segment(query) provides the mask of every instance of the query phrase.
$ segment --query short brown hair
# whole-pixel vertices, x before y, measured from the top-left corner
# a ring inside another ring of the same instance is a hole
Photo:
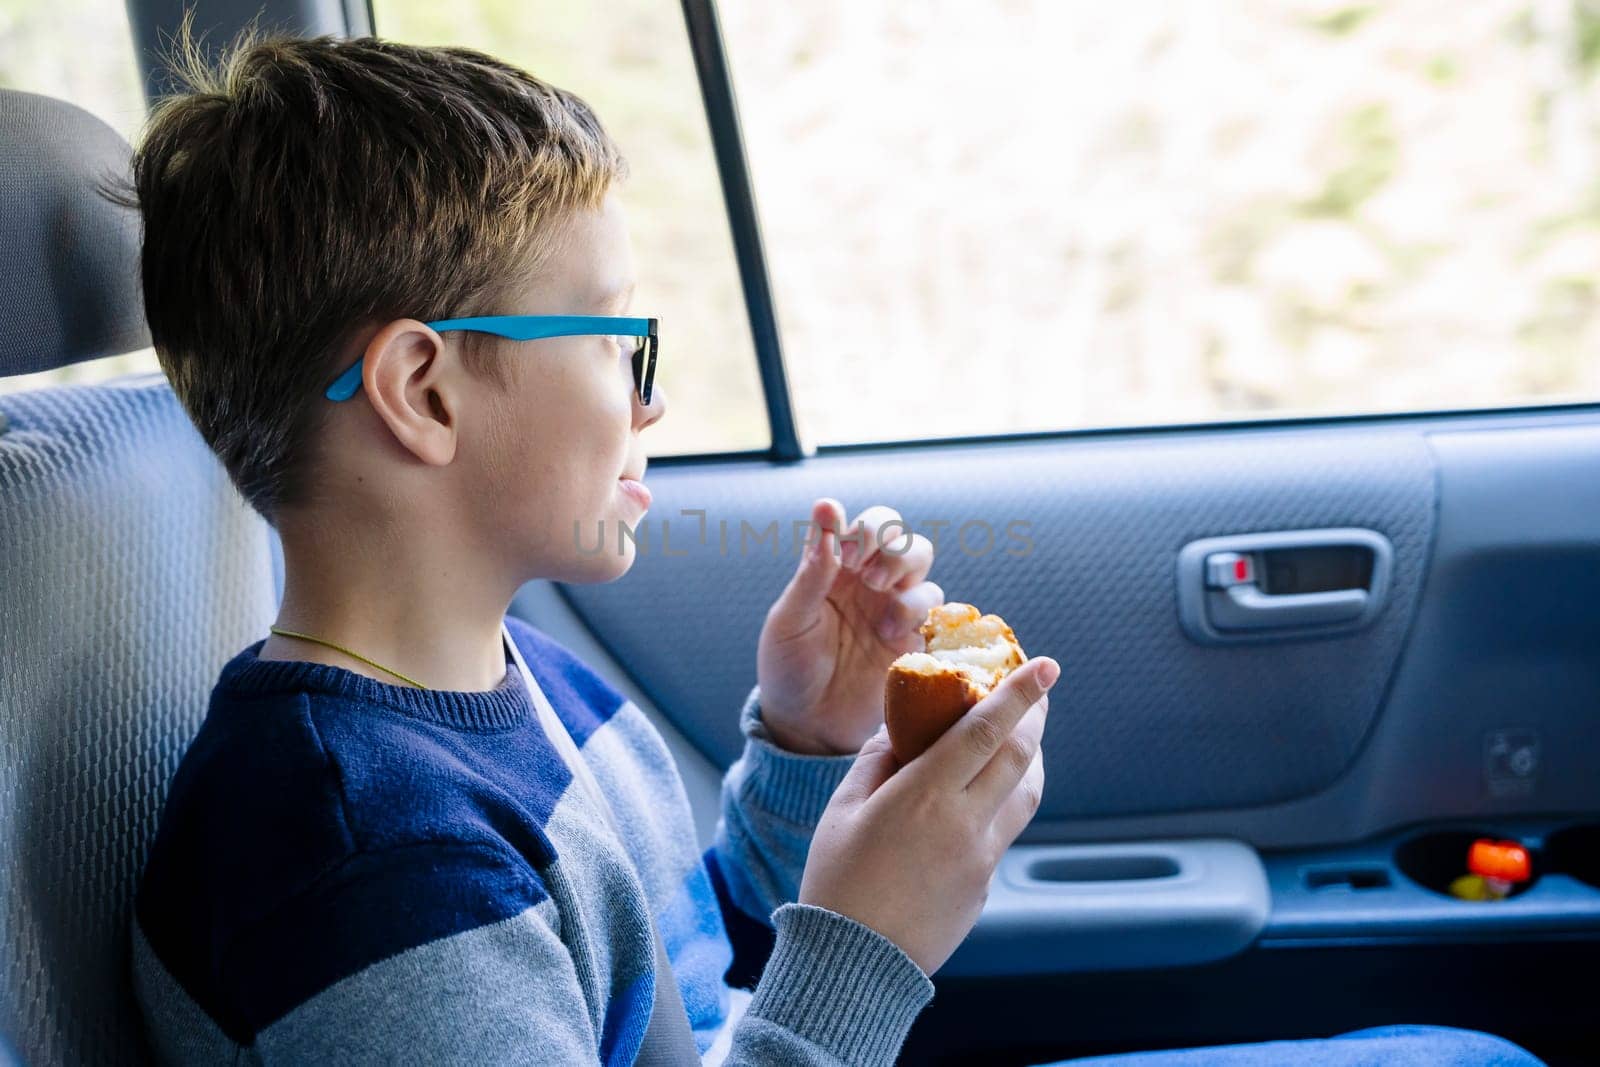
[[[416,47],[372,39],[243,39],[213,66],[185,36],[176,65],[185,91],[157,105],[134,159],[134,197],[145,221],[142,272],[147,316],[158,358],[186,410],[245,498],[268,519],[303,495],[302,476],[325,390],[354,331],[366,323],[493,313],[495,300],[539,266],[555,227],[577,207],[597,208],[627,167],[617,147],[583,100],[494,58],[468,49]]]

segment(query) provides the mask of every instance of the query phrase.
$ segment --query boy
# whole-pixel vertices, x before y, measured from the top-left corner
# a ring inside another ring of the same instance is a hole
[[[628,570],[632,554],[582,553],[571,531],[638,523],[649,503],[640,436],[666,408],[653,383],[653,323],[624,321],[634,268],[616,190],[625,164],[593,114],[579,99],[479,53],[356,40],[288,40],[240,45],[215,75],[194,64],[190,90],[159,107],[134,162],[148,319],[163,366],[193,420],[246,498],[277,527],[285,551],[285,595],[275,627],[223,668],[204,724],[175,776],[138,895],[133,936],[136,991],[158,1052],[172,1062],[428,1062],[889,1064],[932,989],[928,979],[973,925],[997,860],[1033,814],[1044,780],[1037,746],[1057,665],[1042,657],[1021,668],[922,758],[899,768],[881,735],[883,673],[942,594],[927,578],[933,551],[924,538],[889,537],[895,513],[874,507],[849,523],[837,502],[819,500],[812,516],[821,533],[767,616],[760,638],[756,688],[740,716],[748,745],[726,780],[716,845],[700,858],[683,790],[664,748],[642,713],[561,648],[505,613],[526,580],[609,581]],[[773,945],[753,995],[723,984],[732,954],[723,920],[770,926]],[[554,324],[542,316],[603,317],[612,321]]]
[[[191,62],[191,91],[161,106],[135,159],[147,314],[161,361],[191,416],[246,498],[278,528],[286,560],[285,596],[273,633],[224,667],[205,722],[175,776],[137,898],[133,935],[135,991],[165,1061],[889,1064],[932,990],[928,981],[975,921],[996,862],[1035,811],[1044,778],[1037,747],[1057,664],[1041,657],[1020,668],[921,758],[898,767],[878,729],[885,669],[943,593],[927,580],[933,550],[924,538],[892,537],[894,511],[871,507],[849,524],[836,501],[818,501],[811,518],[820,532],[760,633],[756,686],[740,717],[747,748],[726,778],[716,844],[700,858],[680,780],[644,715],[557,645],[504,613],[525,580],[606,581],[625,573],[633,557],[582,551],[571,531],[639,521],[649,503],[640,437],[666,407],[653,387],[654,323],[625,317],[633,264],[616,192],[625,164],[581,100],[476,52],[325,39],[241,44],[218,76]],[[1328,1041],[1157,1055],[1182,1064],[1436,1062],[1517,1066],[1538,1062],[1498,1038],[1423,1027],[1368,1032]],[[732,954],[727,931],[756,927],[772,945],[753,995],[723,985]]]

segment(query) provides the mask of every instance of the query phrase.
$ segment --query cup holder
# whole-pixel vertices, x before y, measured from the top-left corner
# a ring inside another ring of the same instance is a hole
[[[1483,837],[1498,840],[1516,840],[1500,833],[1476,830],[1430,832],[1407,840],[1396,848],[1395,862],[1400,871],[1413,881],[1434,892],[1449,896],[1450,883],[1467,873],[1467,856],[1473,841]],[[1507,898],[1520,895],[1536,883],[1545,866],[1540,855],[1531,848],[1532,876],[1528,881],[1512,885]],[[1600,835],[1600,827],[1594,827],[1595,832]]]
[[[1122,882],[1172,878],[1178,876],[1182,869],[1177,861],[1169,856],[1158,854],[1112,854],[1096,855],[1043,857],[1030,863],[1026,869],[1026,876],[1033,881],[1060,883]]]
[[[1567,828],[1552,834],[1547,841],[1545,852],[1548,870],[1560,872],[1596,888],[1600,888],[1600,824],[1587,824]]]

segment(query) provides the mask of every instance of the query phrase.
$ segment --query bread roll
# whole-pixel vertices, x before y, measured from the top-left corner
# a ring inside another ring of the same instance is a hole
[[[886,684],[885,715],[892,751],[902,764],[919,755],[1026,658],[1011,629],[998,615],[982,615],[969,603],[947,603],[932,609],[920,630],[927,650],[903,654],[891,664]]]

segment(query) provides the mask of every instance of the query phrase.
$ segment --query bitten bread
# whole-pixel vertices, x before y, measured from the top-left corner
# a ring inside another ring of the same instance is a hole
[[[947,603],[933,608],[920,630],[927,650],[903,654],[891,664],[886,684],[885,712],[890,744],[897,759],[904,764],[919,755],[1026,658],[1011,629],[998,615],[982,615],[969,603]]]

